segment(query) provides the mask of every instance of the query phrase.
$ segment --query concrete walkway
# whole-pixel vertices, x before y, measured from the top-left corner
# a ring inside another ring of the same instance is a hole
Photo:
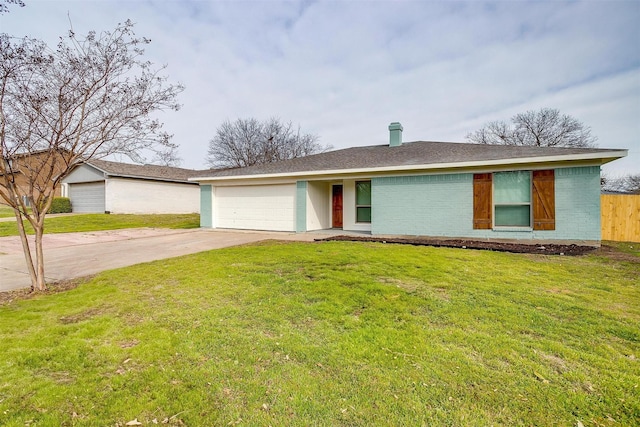
[[[77,278],[98,273],[102,271],[162,259],[215,249],[239,245],[270,239],[300,241],[311,241],[315,238],[326,237],[330,234],[257,232],[230,231],[199,229],[185,230],[156,229],[145,228],[81,233],[47,234],[43,237],[43,245],[45,253],[45,271],[48,282]],[[30,281],[19,237],[0,237],[0,292],[29,287]]]

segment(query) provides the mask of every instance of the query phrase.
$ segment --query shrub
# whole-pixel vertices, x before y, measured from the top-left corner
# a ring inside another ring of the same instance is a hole
[[[69,198],[65,197],[55,197],[50,208],[49,207],[48,213],[54,214],[55,213],[72,213],[72,208],[71,203]]]

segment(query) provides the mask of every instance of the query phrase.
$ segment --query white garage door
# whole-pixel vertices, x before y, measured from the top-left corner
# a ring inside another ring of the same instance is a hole
[[[215,187],[215,205],[214,209],[215,221],[215,227],[220,228],[281,231],[295,231],[295,201],[296,187],[294,183],[284,185],[270,185],[219,187]]]
[[[69,184],[69,195],[73,212],[94,213],[105,213],[105,181],[90,183],[83,183]]]

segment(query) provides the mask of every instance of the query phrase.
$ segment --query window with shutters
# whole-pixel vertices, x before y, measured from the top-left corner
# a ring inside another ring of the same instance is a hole
[[[531,227],[531,171],[514,171],[512,172],[504,172],[494,173],[493,181],[494,219],[494,227]]]
[[[517,171],[475,174],[473,178],[473,229],[503,229],[511,227],[524,227],[536,230],[555,230],[555,177],[554,170],[540,170],[536,171]]]

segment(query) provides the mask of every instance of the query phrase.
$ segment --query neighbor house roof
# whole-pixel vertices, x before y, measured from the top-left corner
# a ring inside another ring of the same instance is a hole
[[[101,160],[90,160],[85,163],[93,167],[110,176],[131,178],[159,180],[163,181],[188,182],[189,178],[194,176],[198,172],[193,170],[173,167],[153,165],[140,165]]]
[[[627,150],[587,148],[512,146],[419,141],[406,143],[393,147],[386,145],[355,147],[322,153],[299,158],[241,168],[202,171],[190,179],[195,181],[307,175],[326,175],[338,173],[384,172],[491,166],[513,164],[572,161],[587,161],[605,163],[627,155]]]

